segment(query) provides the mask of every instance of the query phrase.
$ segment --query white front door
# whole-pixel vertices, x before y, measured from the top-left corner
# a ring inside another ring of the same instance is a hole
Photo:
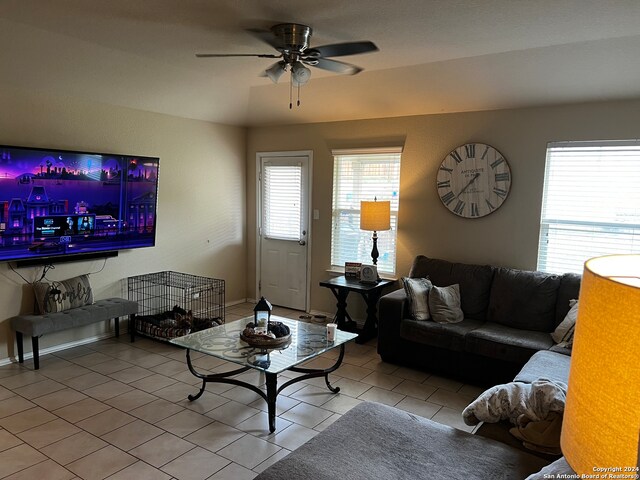
[[[309,233],[309,167],[311,160],[311,152],[292,152],[288,153],[258,153],[258,238],[258,297],[263,296],[273,304],[294,309],[306,311],[308,307]]]

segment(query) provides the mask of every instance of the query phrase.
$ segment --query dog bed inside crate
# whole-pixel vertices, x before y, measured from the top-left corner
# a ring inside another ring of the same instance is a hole
[[[173,309],[160,314],[136,316],[135,327],[137,333],[154,338],[162,340],[167,340],[205,329],[220,325],[224,322],[221,318],[200,318],[176,305]]]

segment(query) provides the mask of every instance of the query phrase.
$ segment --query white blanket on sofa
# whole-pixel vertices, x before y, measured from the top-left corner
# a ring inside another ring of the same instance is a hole
[[[468,425],[476,425],[482,421],[493,423],[503,420],[509,419],[512,423],[521,425],[531,422],[546,420],[551,412],[563,413],[566,399],[567,385],[561,382],[557,382],[542,378],[537,380],[530,384],[515,382],[495,386],[487,390],[468,406],[462,413],[464,422]]]

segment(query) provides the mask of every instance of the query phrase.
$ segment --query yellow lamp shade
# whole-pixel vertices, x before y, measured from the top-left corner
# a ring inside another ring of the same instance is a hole
[[[370,231],[381,231],[390,230],[390,201],[361,201],[360,222],[360,229]]]
[[[568,392],[561,437],[562,451],[571,467],[580,475],[612,472],[613,468],[622,468],[618,473],[625,473],[624,468],[638,467],[638,450],[640,435],[640,255],[615,255],[591,259],[586,262],[581,287],[569,378]]]

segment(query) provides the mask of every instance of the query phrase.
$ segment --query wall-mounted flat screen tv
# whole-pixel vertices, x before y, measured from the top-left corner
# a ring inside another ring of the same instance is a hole
[[[7,146],[0,146],[0,261],[23,261],[38,260],[55,262],[70,257],[97,256],[124,249],[155,246],[159,158],[130,155],[107,154]]]

